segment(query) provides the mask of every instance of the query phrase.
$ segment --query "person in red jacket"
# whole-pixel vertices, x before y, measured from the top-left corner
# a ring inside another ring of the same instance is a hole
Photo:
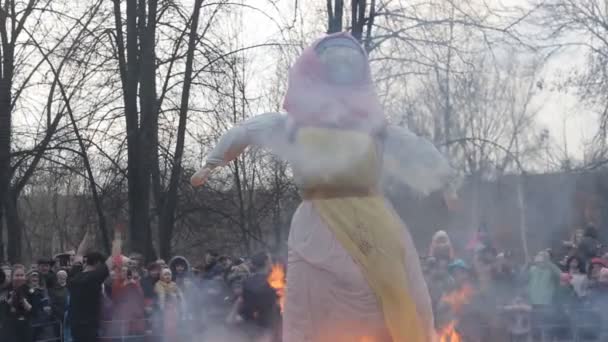
[[[138,270],[126,267],[128,260],[121,253],[121,246],[122,242],[120,232],[116,232],[113,246],[112,265],[116,273],[112,283],[111,299],[112,301],[112,337],[124,337],[128,336],[131,340],[136,341],[143,340],[145,329],[144,295],[140,283],[140,278]]]

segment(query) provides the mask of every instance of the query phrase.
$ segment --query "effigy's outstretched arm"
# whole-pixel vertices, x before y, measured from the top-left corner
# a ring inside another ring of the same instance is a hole
[[[435,191],[442,190],[449,196],[454,196],[460,184],[460,178],[447,160],[430,141],[416,135],[406,128],[392,126],[387,129],[384,148],[384,172],[392,178],[425,195]]]
[[[279,113],[266,113],[251,118],[234,127],[226,132],[220,139],[215,147],[208,156],[205,163],[201,169],[191,177],[191,184],[196,187],[204,184],[213,170],[218,167],[224,166],[235,159],[249,146],[253,146],[273,149],[281,144],[281,138],[284,137],[287,116]]]

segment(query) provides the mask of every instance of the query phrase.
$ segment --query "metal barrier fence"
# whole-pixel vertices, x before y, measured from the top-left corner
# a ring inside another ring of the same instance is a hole
[[[100,325],[100,336],[97,341],[103,342],[114,341],[112,342],[125,341],[162,341],[164,337],[173,338],[180,338],[186,341],[186,338],[193,335],[197,329],[202,328],[202,323],[200,320],[186,319],[179,319],[170,326],[171,332],[166,331],[167,325],[167,321],[160,319],[143,319],[141,320],[134,320],[122,321],[118,320],[108,321],[102,321]]]
[[[32,324],[32,328],[34,332],[38,332],[41,336],[34,336],[35,342],[63,342],[64,338],[63,322],[59,321],[52,321],[48,322]]]
[[[533,319],[534,312],[530,313],[528,323],[519,322],[514,330],[505,320],[506,335],[499,340],[506,340],[514,342],[604,342],[608,341],[608,323],[594,319],[587,320],[583,318],[590,313],[587,311],[571,312],[568,320],[559,324]],[[190,342],[195,340],[196,336],[201,336],[206,327],[201,320],[189,319],[181,319],[173,325],[175,335],[164,330],[166,322],[160,319],[148,319],[144,320],[116,321],[102,321],[100,325],[100,336],[97,341],[106,342],[162,341],[167,337]],[[55,321],[41,324],[35,324],[31,328],[43,330],[53,335],[36,339],[35,342],[72,342],[68,328],[64,329],[62,322]],[[230,329],[241,329],[237,324]],[[225,342],[223,341],[203,341],[207,342]],[[481,324],[478,328],[485,328]],[[462,342],[469,342],[463,338]]]
[[[101,342],[136,341],[162,341],[166,337],[175,337],[185,341],[192,341],[190,337],[203,327],[202,322],[198,320],[188,319],[179,319],[174,326],[174,333],[168,333],[164,330],[166,322],[160,319],[143,319],[145,320],[111,321],[101,321],[99,327],[99,336],[97,341]],[[63,322],[57,321],[33,324],[31,329],[41,332],[39,337],[35,337],[35,342],[72,342],[69,326],[65,329]]]

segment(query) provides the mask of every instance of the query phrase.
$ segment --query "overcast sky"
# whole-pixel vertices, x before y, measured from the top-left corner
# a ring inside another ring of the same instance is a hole
[[[550,84],[557,79],[555,75],[566,75],[574,68],[581,65],[586,57],[579,50],[561,53],[546,64],[540,77],[544,79],[546,85],[536,101],[542,108],[537,118],[538,129],[547,128],[558,147],[567,148],[569,154],[577,158],[582,158],[583,144],[593,136],[597,127],[595,115],[582,107],[579,103],[573,90],[556,91]],[[276,23],[265,15],[252,10],[244,10],[243,15],[243,32],[242,37],[244,45],[267,42],[278,37],[279,28]],[[275,0],[276,7],[271,5],[267,0],[241,0],[246,4],[261,8],[281,25],[293,19],[293,8],[294,0]],[[525,6],[530,2],[527,0],[494,0],[506,6]],[[260,70],[266,69],[271,62],[262,56],[255,56],[260,63]],[[306,1],[300,0],[300,5]]]

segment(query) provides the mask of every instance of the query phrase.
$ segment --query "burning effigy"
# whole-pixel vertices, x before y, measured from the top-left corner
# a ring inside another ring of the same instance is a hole
[[[419,262],[419,257],[408,230],[383,194],[383,183],[400,182],[424,195],[441,189],[448,196],[453,196],[457,177],[447,161],[432,144],[406,129],[389,125],[374,88],[367,53],[356,40],[346,32],[322,37],[305,50],[290,70],[289,83],[284,105],[287,114],[271,113],[255,116],[226,132],[208,156],[204,166],[191,178],[194,186],[202,186],[214,171],[234,160],[250,145],[267,149],[291,165],[296,183],[300,188],[303,200],[293,217],[288,244],[288,266],[286,286],[283,293],[281,271],[275,268],[269,281],[279,292],[283,314],[283,341],[393,341],[426,342],[434,340],[435,334],[431,304]]]

